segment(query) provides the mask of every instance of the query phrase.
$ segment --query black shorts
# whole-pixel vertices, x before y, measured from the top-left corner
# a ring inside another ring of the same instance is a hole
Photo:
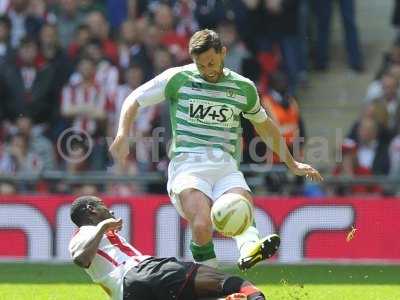
[[[199,265],[192,262],[182,262],[178,261],[174,258],[156,258],[152,257],[141,262],[138,266],[134,267],[128,271],[124,278],[123,295],[123,300],[193,300],[197,299],[194,289],[194,276]]]

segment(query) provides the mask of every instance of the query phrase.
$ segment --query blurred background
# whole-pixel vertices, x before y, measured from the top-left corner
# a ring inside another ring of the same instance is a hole
[[[154,254],[188,257],[186,225],[178,218],[166,195],[166,177],[170,132],[168,103],[163,103],[140,111],[137,121],[132,126],[131,152],[127,165],[115,165],[107,150],[114,137],[123,100],[132,90],[170,67],[190,63],[187,46],[190,37],[197,29],[208,28],[217,30],[228,49],[225,66],[253,80],[258,87],[261,103],[278,123],[290,149],[298,160],[313,164],[326,178],[320,185],[293,176],[260,142],[250,124],[243,120],[243,154],[241,168],[256,196],[257,222],[262,233],[281,232],[283,243],[278,259],[281,263],[317,260],[398,262],[400,258],[400,243],[391,239],[400,229],[399,185],[400,181],[400,1],[394,0],[131,0],[0,0],[0,238],[11,242],[13,246],[0,246],[0,259],[21,258],[35,260],[68,259],[66,247],[73,228],[69,221],[68,205],[76,195],[101,194],[126,221],[126,235],[140,250]],[[217,253],[225,260],[233,260],[237,255],[228,240],[218,237]],[[357,230],[352,242],[345,240],[353,225]],[[393,247],[382,247],[389,242]]]

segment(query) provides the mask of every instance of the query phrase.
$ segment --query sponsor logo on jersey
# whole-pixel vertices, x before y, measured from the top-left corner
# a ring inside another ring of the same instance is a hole
[[[234,113],[233,109],[229,106],[224,104],[217,104],[212,102],[206,101],[197,100],[195,101],[193,100],[189,102],[189,116],[191,120],[197,122],[210,125],[219,124],[225,127],[225,126],[230,127],[233,120]]]

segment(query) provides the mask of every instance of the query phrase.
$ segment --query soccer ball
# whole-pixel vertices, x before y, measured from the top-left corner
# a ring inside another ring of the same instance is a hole
[[[226,237],[231,237],[239,235],[245,231],[253,222],[253,210],[251,205],[248,200],[244,197],[238,194],[234,193],[227,193],[218,198],[213,205],[211,211],[211,219],[214,229]]]

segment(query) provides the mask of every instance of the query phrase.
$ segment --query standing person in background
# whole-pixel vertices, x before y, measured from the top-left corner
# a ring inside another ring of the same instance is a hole
[[[49,124],[52,120],[52,109],[56,100],[55,96],[55,87],[53,81],[55,77],[55,67],[46,62],[40,54],[36,40],[27,37],[21,40],[20,46],[17,50],[16,57],[1,66],[0,80],[4,87],[5,97],[1,99],[7,112],[7,119],[12,121],[22,115],[29,116],[35,124]]]
[[[191,38],[189,44],[189,51],[194,63],[180,67],[170,68],[135,90],[128,96],[123,105],[117,135],[109,150],[117,161],[124,161],[129,153],[128,139],[130,130],[139,108],[159,103],[166,99],[169,103],[173,137],[170,153],[172,157],[169,167],[167,188],[172,202],[181,216],[189,222],[193,235],[190,247],[195,261],[212,266],[217,265],[212,236],[212,226],[210,216],[210,210],[213,202],[226,193],[238,193],[252,203],[252,196],[243,175],[238,168],[241,152],[240,142],[241,138],[240,116],[249,119],[264,142],[268,144],[295,175],[306,176],[313,180],[322,180],[319,172],[310,166],[294,160],[280,134],[279,129],[261,106],[256,88],[252,81],[224,67],[224,59],[227,51],[216,32],[207,29],[196,32]],[[260,261],[271,257],[278,249],[280,238],[275,234],[260,239],[256,226],[250,226],[244,233],[235,237],[240,254],[238,265],[240,269],[250,268]]]
[[[271,118],[275,121],[280,130],[280,132],[285,140],[290,152],[297,160],[301,161],[303,158],[303,150],[305,134],[304,124],[301,117],[299,108],[296,99],[289,94],[287,77],[285,73],[280,71],[278,71],[270,75],[269,82],[269,92],[262,96],[261,103],[264,108],[271,114]],[[282,176],[276,176],[276,173],[266,177],[269,188],[274,192],[282,192],[283,185],[285,185],[288,179],[287,179],[286,173]],[[303,177],[297,177],[294,190],[290,191],[291,194],[301,194],[304,181]],[[272,158],[267,163],[272,163],[277,164],[281,163],[278,156],[274,155],[267,155],[267,158]]]
[[[396,31],[396,35],[395,39],[398,40],[400,36],[400,1],[398,0],[394,0],[394,9],[393,9],[391,22]]]
[[[298,22],[299,16],[299,0],[245,0],[248,12],[248,21],[252,28],[252,43],[259,56],[263,54],[275,52],[277,47],[282,58],[281,66],[288,75],[289,91],[292,95],[296,92],[299,74],[301,70],[300,67],[300,57],[301,53],[300,44],[300,39]]]
[[[362,72],[364,68],[362,55],[359,42],[358,32],[355,19],[356,9],[354,0],[338,0],[341,12],[342,22],[345,34],[345,41],[348,57],[348,61],[350,68],[357,72]],[[320,70],[326,70],[329,66],[329,51],[330,47],[329,44],[331,33],[331,19],[334,2],[334,0],[314,0],[314,4],[317,21],[317,32],[316,67]]]

